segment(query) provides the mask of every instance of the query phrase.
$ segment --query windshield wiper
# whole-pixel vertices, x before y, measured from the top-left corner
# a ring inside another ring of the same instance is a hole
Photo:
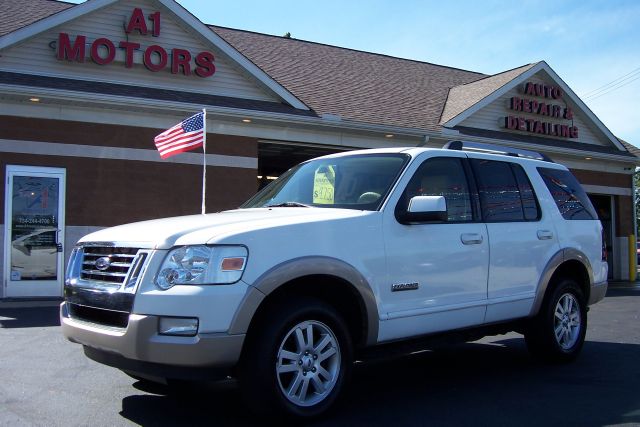
[[[288,201],[290,202],[276,203],[278,204],[272,204],[264,206],[264,207],[268,208],[277,207],[311,207],[311,206],[297,202],[292,202]]]

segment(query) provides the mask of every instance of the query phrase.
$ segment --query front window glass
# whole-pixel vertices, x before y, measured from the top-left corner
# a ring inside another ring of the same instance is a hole
[[[363,210],[378,210],[409,159],[408,154],[391,154],[367,154],[318,159],[303,163],[290,170],[245,203],[240,208],[253,208],[277,206],[308,206],[330,208],[343,208]]]
[[[406,211],[410,199],[415,196],[444,196],[446,201],[448,222],[466,222],[474,220],[470,193],[461,158],[436,157],[425,161],[416,172],[407,186],[398,208]]]

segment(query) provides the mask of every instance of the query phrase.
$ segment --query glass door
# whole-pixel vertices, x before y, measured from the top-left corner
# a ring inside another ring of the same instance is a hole
[[[64,257],[63,247],[65,224],[64,220],[65,182],[65,169],[8,165],[5,196],[5,240],[4,253],[5,297],[31,297],[62,296],[63,267]]]

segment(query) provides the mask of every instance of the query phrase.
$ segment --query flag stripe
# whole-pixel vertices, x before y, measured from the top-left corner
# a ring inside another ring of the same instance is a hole
[[[157,149],[161,152],[173,149],[173,147],[193,144],[202,143],[202,142],[201,138],[191,138],[193,139],[188,139],[174,142],[174,143],[166,145]]]
[[[202,131],[198,131],[200,132],[196,132],[177,136],[171,139],[161,143],[157,143],[156,145],[158,149],[161,149],[166,146],[174,143],[186,140],[190,140],[196,138],[202,138]]]
[[[198,113],[188,118],[159,134],[154,138],[154,142],[158,150],[160,155],[163,159],[182,152],[194,149],[203,145],[204,139],[204,113]]]
[[[178,128],[166,131],[159,135],[154,138],[154,140],[159,141],[163,141],[172,137],[182,132],[182,130],[179,126]]]
[[[201,142],[200,142],[193,144],[189,144],[181,146],[173,147],[172,149],[164,150],[160,153],[160,154],[162,158],[166,158],[172,155],[177,154],[178,154],[185,151],[189,151],[195,148],[201,147],[204,144]]]

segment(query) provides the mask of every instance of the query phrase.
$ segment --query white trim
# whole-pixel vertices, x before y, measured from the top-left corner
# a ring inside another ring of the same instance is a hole
[[[309,110],[309,108],[295,96],[274,80],[266,73],[215,33],[215,32],[180,5],[172,0],[155,0],[162,4],[220,50],[244,69],[252,76],[286,102],[295,108],[305,110]]]
[[[540,145],[532,143],[528,143],[504,139],[491,138],[467,135],[463,135],[456,138],[449,137],[446,139],[459,139],[467,141],[477,142],[491,144],[495,144],[525,149],[544,153],[553,158],[553,153],[582,158],[587,157],[592,157],[593,159],[622,162],[631,165],[640,165],[640,158],[636,157],[629,157],[620,155],[580,150],[574,150],[553,146]]]
[[[212,30],[184,8],[173,0],[152,0],[162,5],[206,40],[215,46],[233,62],[237,64],[250,76],[262,85],[266,89],[272,92],[294,108],[308,111],[309,107],[273,79],[266,73],[234,48]],[[64,24],[79,17],[115,3],[122,0],[89,0],[81,4],[74,6],[0,37],[0,51],[15,44],[48,30],[56,26]]]
[[[6,152],[39,155],[120,160],[142,161],[160,163],[172,163],[198,165],[202,165],[202,155],[197,153],[185,153],[163,160],[155,149],[142,149],[102,146],[94,146],[75,144],[68,144],[34,141],[0,139],[0,152]],[[212,154],[207,154],[207,164],[210,166],[257,169],[258,165],[258,159],[253,157],[232,156]]]
[[[542,61],[532,67],[504,85],[500,88],[470,107],[442,125],[446,127],[454,127],[458,125],[473,114],[495,101],[507,92],[536,74],[540,71],[545,71],[552,80],[562,88],[565,94],[573,101],[583,114],[585,114],[613,145],[622,151],[627,151],[624,147],[602,122],[598,118],[582,101],[560,77],[556,74],[546,62]]]
[[[622,166],[616,163],[616,164],[595,160],[570,160],[564,157],[560,158],[560,157],[553,160],[573,170],[580,170],[612,173],[624,175],[628,176],[633,175],[635,167],[633,165],[629,166]]]
[[[159,126],[155,126],[148,123],[139,123],[135,126],[145,127],[162,128],[172,125],[170,122],[183,115],[202,108],[202,104],[141,98],[66,90],[52,89],[28,86],[19,86],[0,84],[0,93],[10,94],[25,99],[30,95],[39,97],[42,101],[37,105],[29,104],[29,107],[34,109],[49,102],[48,98],[53,98],[53,103],[61,100],[86,104],[93,108],[100,108],[93,102],[99,102],[106,106],[123,107],[134,107],[132,111],[142,111],[147,110],[166,115],[170,113],[174,114],[173,118]],[[379,125],[347,120],[337,122],[314,116],[303,116],[299,115],[215,106],[207,106],[208,115],[214,115],[230,117],[236,119],[243,117],[268,120],[286,124],[296,123],[334,129],[363,131],[374,133],[373,137],[381,137],[385,134],[391,133],[397,136],[424,138],[424,136],[440,137],[441,133],[417,128]],[[5,102],[0,104],[0,111],[9,105]],[[92,121],[99,122],[100,116],[95,116]],[[11,108],[3,114],[12,115]]]
[[[632,196],[632,189],[630,188],[615,187],[607,186],[594,185],[582,184],[582,186],[587,193],[596,194],[609,195],[628,196]]]

